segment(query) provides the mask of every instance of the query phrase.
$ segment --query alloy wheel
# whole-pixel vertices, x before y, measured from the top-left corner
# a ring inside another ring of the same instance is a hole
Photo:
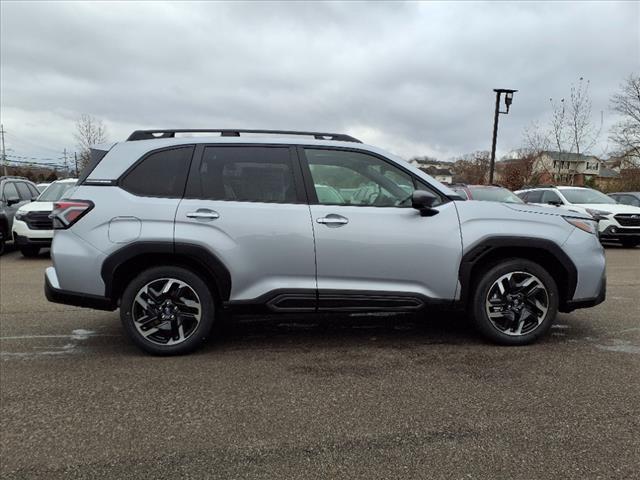
[[[543,283],[533,274],[521,271],[504,274],[494,282],[490,288],[486,297],[485,308],[489,319],[494,328],[507,335],[514,336],[521,336],[529,334],[538,328],[546,318],[549,307],[549,294]]]
[[[201,320],[202,308],[200,300],[195,290],[183,281],[173,278],[163,278],[149,282],[140,289],[135,297],[131,311],[134,326],[140,335],[148,341],[163,346],[175,345],[183,342],[195,332]]]

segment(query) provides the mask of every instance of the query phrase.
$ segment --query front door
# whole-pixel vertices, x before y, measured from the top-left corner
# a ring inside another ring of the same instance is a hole
[[[310,206],[316,243],[317,278],[319,293],[319,307],[323,309],[412,309],[431,301],[448,301],[455,297],[462,249],[458,216],[453,202],[444,202],[436,207],[439,213],[430,217],[422,217],[419,212],[411,207],[411,193],[417,188],[428,189],[409,173],[386,159],[360,151],[316,148],[304,148],[302,158],[308,188],[316,197]]]

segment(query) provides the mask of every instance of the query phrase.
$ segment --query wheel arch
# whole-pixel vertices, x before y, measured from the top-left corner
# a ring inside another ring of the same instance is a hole
[[[201,276],[210,288],[216,301],[225,301],[229,299],[231,288],[231,279],[230,272],[217,256],[203,247],[195,244],[166,242],[137,242],[128,245],[118,250],[105,259],[102,266],[101,275],[105,285],[105,296],[116,302],[120,299],[127,284],[138,274],[143,270],[157,266],[178,266],[186,268]]]
[[[491,266],[502,260],[510,258],[523,258],[534,262],[545,268],[556,281],[559,293],[559,311],[567,311],[567,304],[573,297],[577,283],[577,270],[573,262],[563,250],[555,243],[549,240],[524,237],[491,237],[480,242],[463,255],[459,273],[459,279],[461,286],[460,301],[465,308],[471,298],[474,285],[481,273]]]

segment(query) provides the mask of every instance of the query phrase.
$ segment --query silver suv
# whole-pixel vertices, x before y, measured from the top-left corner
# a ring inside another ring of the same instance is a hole
[[[222,310],[288,312],[427,311],[437,305],[463,309],[471,315],[481,333],[494,342],[511,345],[530,344],[548,331],[558,311],[566,312],[602,303],[605,295],[605,259],[595,223],[590,217],[547,207],[462,200],[457,194],[400,158],[346,135],[308,132],[225,130],[135,131],[127,141],[93,152],[94,157],[70,198],[54,204],[53,266],[46,270],[45,292],[50,301],[108,310],[119,308],[125,331],[140,348],[154,354],[177,354],[191,351],[205,342]],[[208,136],[180,136],[185,133],[204,133]]]

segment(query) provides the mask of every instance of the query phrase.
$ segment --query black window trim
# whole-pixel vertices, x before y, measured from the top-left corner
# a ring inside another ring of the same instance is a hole
[[[196,144],[186,143],[188,144],[172,145],[174,146],[160,148],[148,151],[137,160],[122,173],[114,183],[110,184],[102,184],[106,186],[111,185],[115,185],[134,196],[146,198],[175,198],[180,199],[184,198],[185,192],[194,158]],[[182,193],[178,196],[160,195],[144,195],[131,191],[124,186],[124,181],[128,174],[132,172],[135,168],[143,162],[150,156],[160,152],[185,148],[191,148],[191,157],[189,160],[189,166],[185,182],[182,189]]]
[[[394,167],[407,174],[412,180],[414,185],[414,189],[418,189],[419,186],[425,188],[430,192],[441,198],[442,202],[439,206],[447,203],[452,200],[449,196],[433,187],[403,166],[377,153],[365,149],[345,147],[318,145],[308,145],[298,144],[297,149],[305,185],[307,191],[308,203],[311,205],[336,206],[372,207],[379,208],[410,208],[410,206],[390,206],[368,205],[329,205],[321,204],[318,200],[309,165],[308,160],[305,153],[305,149],[322,150],[333,150],[358,153],[372,156]]]
[[[303,175],[295,145],[291,144],[267,143],[255,143],[203,143],[197,145],[183,198],[207,201],[224,202],[235,202],[252,204],[256,203],[274,205],[296,205],[308,203],[306,191],[303,180]],[[212,199],[203,196],[200,187],[198,173],[204,157],[204,150],[209,147],[220,147],[229,148],[252,147],[285,148],[288,150],[294,181],[294,188],[296,192],[296,202],[265,202],[241,200]]]

